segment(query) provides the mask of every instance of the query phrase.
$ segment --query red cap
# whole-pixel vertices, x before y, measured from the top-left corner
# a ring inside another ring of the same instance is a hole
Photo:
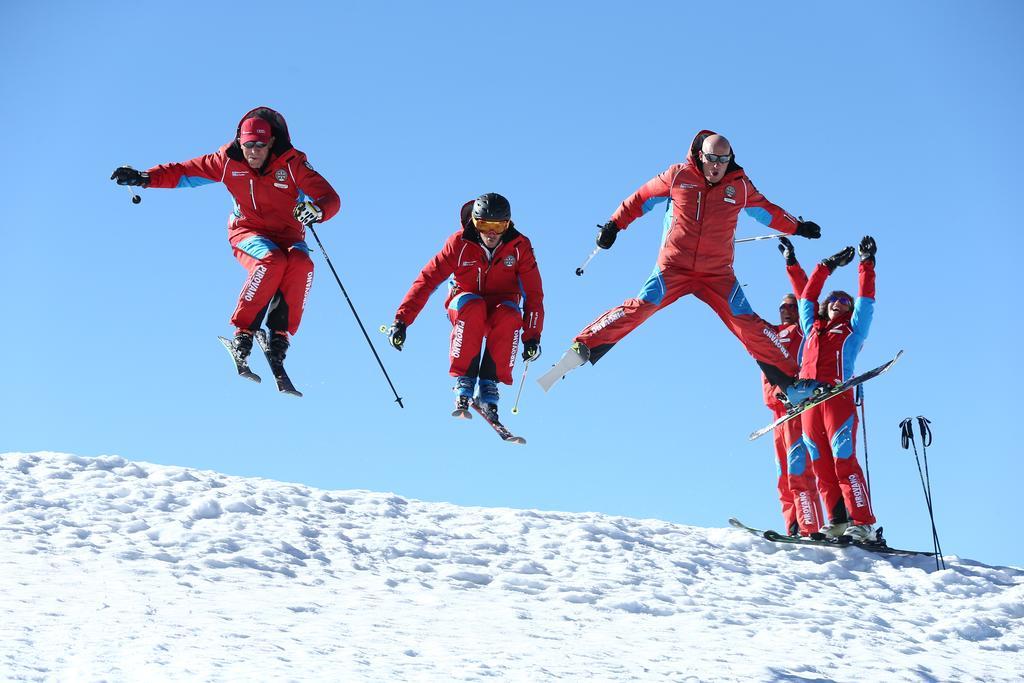
[[[253,141],[268,143],[272,137],[271,126],[267,121],[261,118],[255,117],[247,119],[242,123],[240,133],[240,142],[243,143]]]

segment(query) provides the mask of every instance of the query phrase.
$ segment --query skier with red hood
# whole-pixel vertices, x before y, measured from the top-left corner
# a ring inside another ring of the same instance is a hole
[[[247,359],[264,318],[269,332],[267,356],[276,378],[282,371],[290,336],[297,332],[315,269],[305,241],[306,227],[330,219],[340,210],[340,199],[334,189],[308,162],[305,154],[292,146],[284,116],[267,107],[258,107],[245,114],[239,122],[234,139],[216,152],[178,163],[161,164],[142,172],[126,166],[117,168],[111,177],[117,184],[153,188],[197,187],[216,182],[224,183],[234,200],[234,208],[227,221],[228,239],[235,257],[248,272],[231,319],[236,333],[228,345],[241,375],[259,379],[248,371]]]
[[[579,333],[561,361],[538,381],[546,391],[570,370],[589,361],[594,364],[618,342],[657,311],[690,293],[709,305],[754,358],[770,382],[785,392],[793,405],[809,398],[822,383],[797,379],[797,358],[780,342],[771,325],[754,312],[733,272],[734,240],[739,212],[744,211],[758,221],[782,233],[815,239],[821,236],[818,224],[797,219],[767,199],[758,191],[736,159],[726,137],[704,129],[694,137],[686,161],[671,166],[627,198],[600,229],[596,244],[605,250],[612,246],[619,232],[659,204],[666,204],[663,239],[654,270],[637,296],[604,313]]]

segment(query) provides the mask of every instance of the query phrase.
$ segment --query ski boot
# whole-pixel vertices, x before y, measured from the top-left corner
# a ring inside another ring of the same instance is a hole
[[[283,370],[284,362],[290,343],[287,334],[275,333],[271,333],[268,343],[268,349],[267,358],[272,370],[276,376]]]
[[[853,541],[861,543],[868,542],[877,542],[875,527],[869,523],[862,525],[850,525],[843,531],[844,535],[851,537]]]
[[[462,419],[471,419],[472,416],[469,410],[471,400],[476,382],[476,378],[465,376],[456,377],[456,385],[453,389],[458,393],[455,402],[455,408],[452,413],[452,416]]]
[[[231,342],[231,352],[238,364],[247,365],[248,360],[253,346],[253,331],[244,329],[238,329]]]
[[[478,388],[477,403],[495,420],[499,419],[497,411],[499,398],[499,392],[496,380],[484,379],[482,378],[478,380]]]

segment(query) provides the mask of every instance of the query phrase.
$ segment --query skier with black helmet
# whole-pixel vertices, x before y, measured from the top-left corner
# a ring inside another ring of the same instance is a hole
[[[496,420],[499,398],[498,383],[512,384],[512,372],[521,335],[523,343],[522,359],[528,362],[541,356],[540,341],[544,317],[542,280],[530,240],[516,229],[508,200],[498,193],[486,193],[464,204],[460,212],[461,228],[449,237],[442,248],[424,267],[399,306],[388,334],[390,344],[400,352],[406,341],[407,329],[415,320],[434,290],[447,278],[452,277],[444,304],[452,327],[450,346],[450,375],[456,378],[455,417],[469,417],[468,408],[476,393],[476,404]]]
[[[224,183],[234,200],[234,208],[228,219],[228,238],[235,256],[248,273],[231,320],[235,332],[233,340],[224,340],[236,362],[240,375],[259,380],[248,368],[247,359],[265,316],[270,335],[265,341],[268,359],[282,391],[298,394],[290,384],[282,385],[283,364],[290,336],[297,332],[313,277],[313,265],[305,239],[306,227],[313,223],[326,221],[339,212],[340,198],[326,179],[313,169],[303,152],[293,148],[284,116],[268,107],[258,107],[245,114],[238,124],[235,137],[216,152],[178,163],[161,164],[143,172],[124,165],[114,170],[111,179],[122,185],[156,188],[197,187],[216,182]]]

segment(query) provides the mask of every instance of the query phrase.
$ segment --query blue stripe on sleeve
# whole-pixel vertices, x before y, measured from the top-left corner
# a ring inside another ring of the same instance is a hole
[[[645,214],[649,212],[659,204],[668,200],[668,197],[652,197],[644,202],[642,206],[642,214]]]
[[[816,312],[816,307],[815,302],[802,298],[798,300],[799,324],[805,338],[810,335],[814,323]]]
[[[183,176],[179,180],[175,188],[182,188],[186,187],[193,188],[213,183],[216,181],[201,177]]]
[[[747,214],[762,224],[767,226],[770,225],[772,218],[770,213],[766,209],[759,207],[749,207],[744,209]]]

